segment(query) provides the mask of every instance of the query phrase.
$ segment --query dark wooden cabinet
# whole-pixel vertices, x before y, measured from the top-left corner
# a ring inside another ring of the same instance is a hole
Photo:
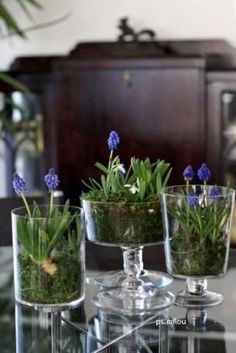
[[[47,79],[41,88],[45,110],[45,133],[47,144],[48,159],[58,166],[62,190],[77,203],[82,187],[81,180],[96,175],[95,161],[106,163],[108,157],[107,138],[110,131],[115,130],[119,132],[121,140],[118,152],[125,165],[132,156],[143,158],[148,156],[153,160],[163,158],[170,162],[173,168],[171,183],[183,183],[182,174],[184,168],[191,163],[196,170],[203,162],[208,163],[213,172],[212,182],[220,183],[222,179],[221,169],[223,156],[222,151],[223,142],[222,120],[217,103],[221,94],[217,90],[212,71],[217,72],[232,69],[232,49],[222,41],[180,42],[163,42],[160,47],[149,43],[90,43],[78,45],[67,57],[54,58],[47,67]],[[35,72],[37,65],[31,64],[31,71]]]
[[[58,126],[58,154],[60,170],[63,174],[63,181],[68,185],[72,183],[76,185],[81,178],[85,179],[89,176],[94,175],[94,162],[99,161],[105,162],[108,156],[107,139],[110,130],[117,130],[122,140],[118,151],[125,164],[132,155],[143,158],[148,156],[152,159],[163,158],[170,162],[173,167],[172,182],[182,182],[182,170],[189,163],[196,167],[206,159],[205,149],[204,104],[205,95],[204,90],[204,59],[134,59],[105,60],[101,59],[95,62],[91,60],[83,61],[74,60],[58,63],[57,67],[59,82],[58,101],[60,101],[60,120]]]

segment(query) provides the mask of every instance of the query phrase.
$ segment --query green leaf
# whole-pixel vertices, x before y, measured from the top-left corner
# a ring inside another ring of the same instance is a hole
[[[23,1],[27,2],[36,7],[39,9],[42,9],[43,7],[41,3],[40,5],[40,2],[36,0],[17,0],[23,2]]]
[[[106,180],[103,174],[101,177],[101,182],[105,196],[106,196],[107,199],[108,196],[108,192],[107,187]]]
[[[14,18],[10,13],[4,4],[0,0],[0,17],[4,22],[9,32],[14,32],[23,38],[25,38],[25,36],[23,32],[18,25]]]
[[[65,214],[63,212],[63,218],[62,216],[60,224],[59,226],[53,235],[53,237],[49,244],[45,253],[46,258],[48,258],[50,255],[55,246],[62,237],[67,229],[68,229],[69,225],[73,220],[73,216],[72,218],[71,215],[69,212]]]
[[[172,170],[172,168],[170,168],[162,184],[163,189],[165,187],[166,187],[167,184],[171,174]]]
[[[11,86],[17,90],[21,91],[25,93],[29,92],[28,88],[24,84],[12,77],[10,75],[3,72],[0,72],[0,80],[1,80],[7,83]]]
[[[28,254],[31,254],[31,248],[30,237],[28,233],[27,226],[27,220],[23,218],[24,219],[19,218],[17,221],[17,234],[19,238],[19,240],[25,250]]]
[[[96,162],[95,165],[97,168],[106,174],[108,174],[108,168],[101,164],[102,163]]]
[[[162,189],[162,182],[160,174],[157,174],[156,179],[156,192],[159,193]]]

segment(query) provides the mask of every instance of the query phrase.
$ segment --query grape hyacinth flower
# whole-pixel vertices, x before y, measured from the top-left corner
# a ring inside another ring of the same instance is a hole
[[[218,198],[222,195],[221,194],[219,191],[217,186],[212,186],[209,191],[209,199],[215,200],[220,199]]]
[[[17,195],[22,197],[24,203],[29,216],[31,219],[31,213],[29,207],[29,206],[23,193],[26,189],[26,185],[25,180],[16,173],[14,173],[13,176],[12,182],[12,186]]]
[[[194,176],[194,172],[192,167],[193,166],[189,165],[184,169],[183,176],[186,181],[188,181],[192,180]]]
[[[193,179],[194,175],[194,173],[193,169],[191,165],[188,165],[184,170],[183,175],[184,179],[186,182],[186,192],[188,195],[189,191],[189,181]]]
[[[58,176],[55,172],[55,170],[54,168],[50,168],[48,173],[44,178],[45,183],[48,188],[49,192],[54,191],[56,190],[59,184],[59,181]]]
[[[194,193],[190,193],[187,197],[187,201],[190,206],[197,206],[199,203],[199,199],[198,195]]]
[[[22,178],[16,173],[14,173],[12,183],[13,188],[17,195],[19,195],[24,191],[26,190],[26,184],[23,178]]]
[[[50,168],[48,173],[44,178],[45,183],[48,188],[49,191],[51,195],[50,196],[50,207],[49,212],[51,213],[53,209],[53,194],[54,192],[57,188],[59,184],[59,180],[58,176],[55,172],[55,170],[54,168]]]
[[[199,169],[197,173],[200,180],[206,183],[206,181],[208,181],[210,179],[211,175],[210,169],[208,167],[204,162]]]
[[[119,142],[120,144],[120,140],[119,136],[116,131],[111,131],[109,135],[109,137],[107,141],[108,141],[108,146],[111,151],[115,149],[117,149]]]

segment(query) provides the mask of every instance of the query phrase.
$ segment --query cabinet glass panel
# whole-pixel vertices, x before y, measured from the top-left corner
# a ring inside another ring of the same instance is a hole
[[[43,149],[44,151],[43,140],[42,125],[43,119],[40,99],[39,95],[31,92],[25,93],[16,91],[5,94],[0,91],[0,163],[2,174],[0,189],[0,197],[12,196],[12,189],[11,184],[12,174],[16,171],[24,178],[27,184],[27,189],[33,191],[37,192],[41,189],[41,185],[43,164]]]
[[[223,117],[222,121],[223,139],[222,157],[223,161],[223,169],[224,177],[225,181],[229,181],[232,187],[236,187],[236,91],[234,92],[224,92],[222,95],[222,111]]]

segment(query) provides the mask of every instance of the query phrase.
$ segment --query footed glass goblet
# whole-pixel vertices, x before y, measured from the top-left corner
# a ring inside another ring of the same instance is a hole
[[[124,274],[120,281],[114,282],[112,286],[103,290],[98,293],[95,301],[97,306],[114,310],[126,314],[132,314],[139,313],[143,311],[151,311],[171,305],[174,298],[171,293],[161,291],[150,283],[145,285],[141,275],[143,268],[142,253],[144,245],[152,245],[158,242],[158,231],[161,219],[159,202],[131,203],[121,203],[101,202],[82,200],[82,204],[85,216],[85,226],[88,239],[95,243],[106,246],[119,246],[123,253]]]
[[[170,274],[178,278],[186,279],[186,290],[180,291],[176,297],[175,304],[190,307],[202,307],[213,306],[219,304],[223,301],[223,295],[216,293],[207,290],[207,278],[224,276],[227,268],[230,241],[231,225],[235,194],[234,190],[229,188],[210,185],[180,185],[166,188],[161,192],[161,196],[163,219],[165,243],[165,252],[167,269]]]

